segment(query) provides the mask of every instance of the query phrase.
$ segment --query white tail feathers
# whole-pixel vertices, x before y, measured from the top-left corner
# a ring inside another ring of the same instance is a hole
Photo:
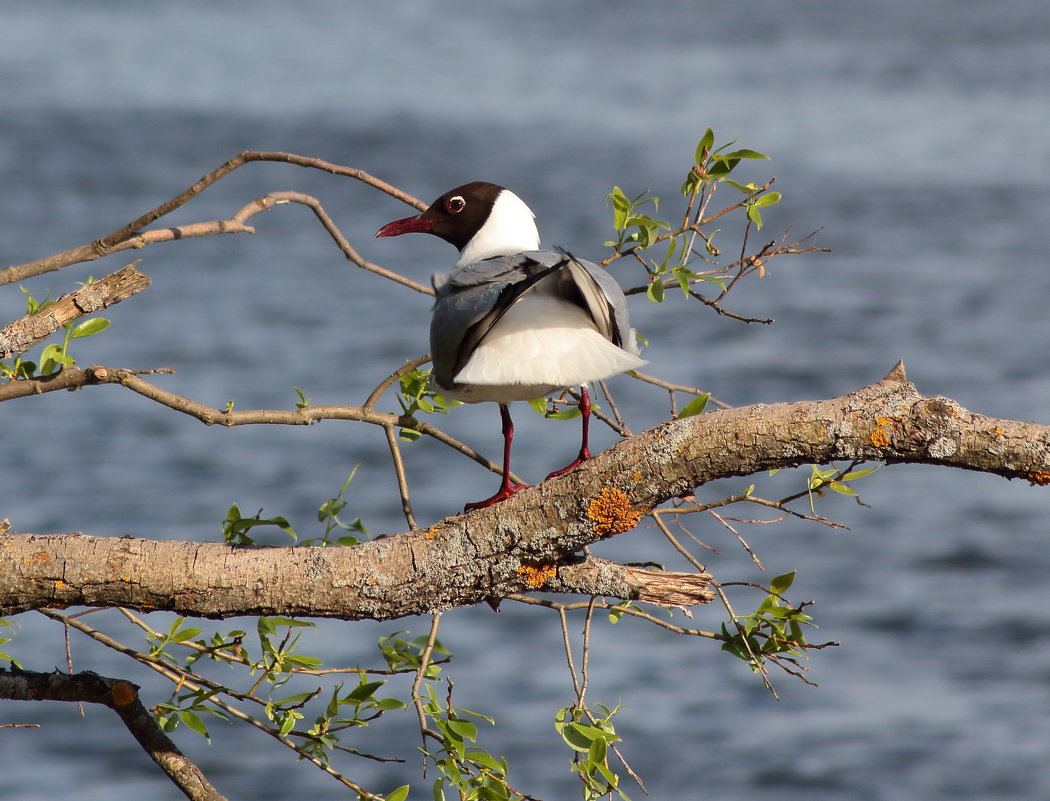
[[[587,311],[559,297],[540,293],[530,293],[507,311],[499,322],[479,344],[469,360],[455,377],[457,384],[564,388],[602,379],[647,364],[637,356],[637,345],[633,342],[624,344],[630,351],[615,345],[600,334]]]

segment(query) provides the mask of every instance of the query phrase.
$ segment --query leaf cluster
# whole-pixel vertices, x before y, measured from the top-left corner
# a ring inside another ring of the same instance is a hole
[[[352,546],[361,543],[361,538],[352,534],[332,537],[338,531],[356,532],[366,538],[370,538],[370,533],[359,516],[349,521],[341,518],[340,514],[347,508],[348,500],[344,497],[360,465],[356,465],[335,496],[324,501],[317,510],[317,519],[324,527],[322,537],[299,540],[298,535],[286,517],[279,515],[264,519],[261,509],[252,517],[245,517],[236,503],[231,505],[221,525],[223,540],[227,544],[250,547],[259,545],[249,532],[256,527],[276,527],[287,535],[300,546]]]
[[[664,300],[667,287],[677,285],[688,299],[695,284],[707,282],[717,286],[722,296],[729,290],[726,268],[710,269],[711,259],[722,254],[713,242],[720,229],[706,230],[707,224],[736,208],[743,208],[748,225],[760,230],[763,225],[761,209],[774,205],[782,199],[780,193],[767,190],[769,184],[742,183],[729,177],[743,160],[767,160],[768,156],[748,148],[730,149],[736,141],[714,148],[715,136],[709,127],[696,147],[694,161],[681,187],[681,192],[688,202],[682,222],[677,227],[646,212],[659,210],[660,198],[645,192],[631,197],[616,185],[605,200],[613,208],[613,228],[617,237],[604,244],[614,250],[614,258],[630,254],[643,261],[649,276],[646,293],[650,301],[658,303]],[[720,212],[707,217],[706,209],[718,184],[731,187],[743,195],[742,199]],[[667,246],[661,257],[642,259],[642,253],[662,242]],[[704,262],[703,269],[694,268],[697,261]],[[698,238],[703,244],[702,252],[696,248]]]
[[[434,763],[441,775],[433,784],[433,798],[437,801],[445,801],[449,797],[446,791],[452,789],[461,801],[510,801],[523,797],[514,791],[507,784],[508,765],[505,758],[492,756],[486,749],[476,745],[479,727],[471,718],[495,725],[494,719],[486,715],[451,705],[451,684],[446,702],[440,700],[433,684],[426,684],[421,705],[440,745],[434,750],[421,749]]]
[[[399,377],[399,392],[397,399],[405,416],[412,417],[418,412],[429,413],[446,413],[452,408],[462,404],[458,401],[449,400],[433,390],[430,381],[430,369],[416,368]],[[399,439],[408,442],[417,440],[421,435],[418,431],[402,427],[399,432]]]
[[[802,625],[812,626],[812,618],[803,611],[805,604],[795,608],[787,602],[784,595],[794,582],[796,572],[792,571],[778,576],[771,581],[768,593],[753,613],[735,618],[733,632],[723,622],[721,631],[723,642],[722,649],[747,662],[755,672],[761,672],[767,658],[783,654],[802,656],[809,645],[806,640]]]
[[[577,706],[561,708],[555,717],[555,729],[574,752],[573,769],[580,777],[583,783],[583,801],[592,801],[615,792],[622,798],[630,801],[619,787],[620,777],[609,766],[608,754],[610,747],[621,739],[616,733],[612,718],[621,709],[619,705],[612,709],[600,704],[602,714]]]

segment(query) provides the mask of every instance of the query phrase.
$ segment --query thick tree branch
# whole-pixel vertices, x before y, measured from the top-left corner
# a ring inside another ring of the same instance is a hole
[[[667,423],[619,443],[571,473],[519,493],[496,506],[446,518],[427,529],[388,536],[350,548],[240,548],[217,544],[83,536],[8,534],[0,537],[0,614],[67,605],[118,606],[210,617],[267,614],[384,619],[437,611],[530,590],[558,590],[558,575],[584,545],[628,531],[658,504],[715,479],[804,464],[857,460],[933,464],[982,471],[1041,484],[1050,483],[1050,427],[987,417],[967,411],[950,399],[919,395],[899,364],[884,380],[844,396],[822,401],[761,405],[714,412]]]
[[[109,707],[118,715],[141,746],[188,798],[194,801],[225,801],[225,797],[212,786],[197,766],[186,757],[165,734],[139,699],[137,686],[127,681],[105,677],[89,671],[73,674],[56,672],[48,673],[0,670],[0,699],[28,701],[58,701],[94,703]]]
[[[84,315],[93,313],[117,303],[149,287],[151,279],[136,269],[137,261],[101,279],[87,284],[75,291],[62,296],[55,302],[36,314],[28,315],[5,326],[0,331],[0,359],[25,351],[46,338],[70,321]]]

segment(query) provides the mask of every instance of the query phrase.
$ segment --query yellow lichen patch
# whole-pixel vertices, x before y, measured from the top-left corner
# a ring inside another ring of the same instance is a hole
[[[877,425],[882,426],[886,425],[893,422],[899,421],[901,419],[898,417],[891,417],[881,416],[877,417],[875,421]]]
[[[64,589],[67,585],[63,580],[57,579],[54,583],[54,589],[59,590]]]
[[[1050,485],[1050,470],[1040,470],[1036,469],[1029,472],[1026,477],[1029,481],[1031,485],[1045,486]]]
[[[873,431],[870,437],[870,441],[877,447],[886,447],[891,443],[888,435],[884,429],[878,428]]]
[[[633,529],[642,517],[642,513],[631,506],[629,498],[622,490],[612,487],[606,487],[588,504],[587,515],[595,524],[595,532],[603,536],[622,533]]]
[[[994,430],[994,433],[1001,436],[1005,434],[1005,430],[1000,427],[996,427]]]
[[[136,699],[137,695],[135,688],[130,683],[123,681],[117,681],[113,686],[111,692],[112,698],[116,706],[121,707],[131,703]]]
[[[515,572],[519,575],[526,584],[534,588],[539,588],[557,576],[557,566],[553,563],[540,563],[538,564],[523,564],[516,568]]]
[[[641,481],[642,477],[642,473],[638,471],[634,471],[631,476],[632,481],[636,482]]]
[[[439,532],[438,533],[438,528],[434,527],[427,530],[424,534],[424,538],[427,540],[431,540],[437,537]]]

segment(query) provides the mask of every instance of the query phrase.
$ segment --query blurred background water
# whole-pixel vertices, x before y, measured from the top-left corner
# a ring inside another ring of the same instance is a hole
[[[736,290],[730,307],[741,314],[776,317],[775,326],[747,326],[670,299],[666,308],[631,300],[655,375],[708,389],[731,405],[830,397],[878,379],[901,357],[919,388],[988,414],[1047,422],[1050,276],[1042,237],[1050,218],[1050,8],[1040,0],[849,3],[806,2],[402,3],[22,3],[0,0],[0,264],[17,264],[98,238],[165,200],[243,149],[286,150],[364,169],[426,200],[459,183],[480,178],[510,186],[536,210],[544,242],[600,259],[611,216],[602,200],[613,185],[664,196],[666,215],[703,129],[774,157],[748,167],[747,179],[775,177],[785,200],[765,214],[769,236],[814,231],[833,254],[775,260],[768,275]],[[594,631],[590,699],[627,706],[618,718],[626,753],[656,799],[712,797],[806,800],[1050,798],[1050,676],[1045,493],[1016,482],[931,468],[890,467],[859,485],[870,509],[833,497],[821,509],[852,528],[848,533],[797,521],[745,531],[772,574],[799,568],[794,599],[816,599],[817,639],[844,643],[808,661],[817,689],[781,677],[777,703],[744,666],[703,642],[685,641],[630,621]],[[140,253],[153,288],[109,311],[110,331],[76,345],[81,364],[176,368],[162,386],[217,407],[289,408],[296,385],[315,403],[360,403],[383,376],[426,349],[427,299],[352,268],[302,207],[284,207],[252,220],[259,233],[156,246]],[[19,531],[216,540],[228,505],[285,515],[307,537],[316,508],[360,461],[348,499],[374,533],[404,528],[381,434],[357,425],[210,429],[112,386],[3,404],[0,511]],[[486,608],[454,611],[443,623],[460,704],[500,719],[484,742],[510,759],[512,783],[549,800],[578,795],[551,718],[572,696],[554,618],[509,604],[498,617]],[[0,702],[0,722],[43,722],[43,728],[0,731],[0,795],[17,799],[180,798],[108,712]],[[421,279],[453,262],[452,248],[424,236],[374,242],[372,232],[407,209],[357,182],[276,164],[244,167],[167,220],[168,225],[223,217],[268,190],[293,189],[316,195],[365,257]],[[254,732],[214,722],[215,745],[180,730],[179,741],[232,799],[345,798],[330,778],[292,763]],[[416,515],[425,524],[491,492],[495,477],[439,446],[421,442],[406,449]],[[533,481],[571,456],[577,424],[545,422],[521,406],[515,467]],[[403,625],[325,623],[311,643],[331,664],[371,662],[375,638]],[[57,624],[25,614],[12,649],[29,669],[66,664]],[[495,407],[459,408],[441,424],[492,455],[500,441]],[[762,580],[729,534],[703,522],[695,533],[721,551],[710,563],[720,578]],[[612,384],[633,429],[661,420],[664,399],[624,378]],[[35,296],[61,294],[130,260],[125,255],[26,282]],[[360,741],[365,750],[415,759],[411,721],[395,719]],[[643,528],[604,547],[613,558],[675,561],[654,531]],[[403,769],[351,763],[339,767],[373,790],[417,780],[415,762]],[[75,639],[75,667],[128,675],[121,659]],[[766,495],[788,494],[802,478],[790,472],[759,480]],[[11,286],[0,297],[4,321],[23,313],[23,295]],[[693,625],[716,629],[722,616],[714,608],[697,612]],[[701,490],[711,500],[742,482]]]

